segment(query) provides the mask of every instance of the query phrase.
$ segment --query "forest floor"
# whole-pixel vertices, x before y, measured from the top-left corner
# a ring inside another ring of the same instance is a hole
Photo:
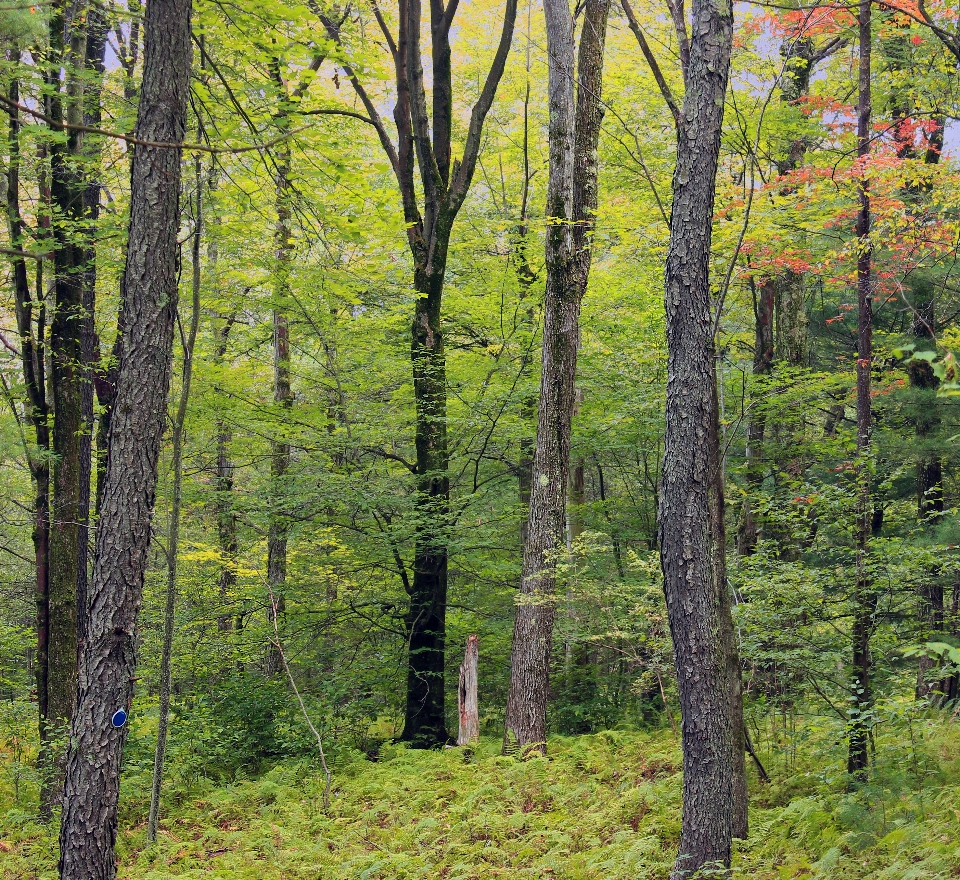
[[[335,768],[330,809],[323,809],[323,775],[312,761],[285,761],[259,777],[226,784],[197,779],[169,791],[157,845],[148,848],[144,839],[150,777],[135,773],[125,778],[118,854],[120,879],[155,880],[172,877],[264,880],[438,878],[461,880],[500,877],[560,880],[667,878],[678,843],[681,787],[678,746],[670,733],[614,732],[550,740],[550,758],[522,761],[499,756],[499,741],[484,739],[470,756],[459,750],[418,752],[387,744],[376,763],[358,755],[341,759]],[[917,880],[960,876],[960,725],[939,717],[919,720],[878,740],[874,781],[860,792],[846,793],[836,762],[842,755],[842,743],[807,743],[807,764],[790,755],[790,746],[767,756],[773,783],[762,785],[752,776],[751,838],[736,844],[735,876],[771,880],[802,878]],[[15,801],[9,774],[0,777],[0,878],[55,878],[55,830],[40,825]]]

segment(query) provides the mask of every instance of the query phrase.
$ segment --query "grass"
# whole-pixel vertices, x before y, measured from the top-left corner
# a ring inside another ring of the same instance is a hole
[[[670,734],[611,731],[590,736],[551,739],[549,758],[524,761],[499,756],[499,741],[483,740],[470,756],[460,750],[418,752],[387,744],[376,763],[357,755],[344,756],[336,766],[331,810],[323,811],[323,776],[312,761],[285,761],[258,778],[222,783],[201,779],[170,783],[158,842],[148,848],[144,829],[150,778],[134,769],[125,776],[118,845],[119,877],[146,880],[174,877],[255,880],[439,878],[465,880],[500,877],[577,880],[667,879],[678,846],[680,811],[679,749]],[[838,755],[826,747],[807,751],[808,759],[778,769],[773,755],[774,784],[762,787],[752,778],[751,839],[736,845],[735,876],[771,880],[790,878],[842,878],[846,880],[905,880],[960,877],[960,729],[941,718],[928,718],[909,733],[891,729],[876,741],[876,767],[871,785],[855,793],[845,792],[840,774],[829,775]],[[0,878],[55,878],[55,830],[39,825],[14,799],[8,773],[0,793]]]

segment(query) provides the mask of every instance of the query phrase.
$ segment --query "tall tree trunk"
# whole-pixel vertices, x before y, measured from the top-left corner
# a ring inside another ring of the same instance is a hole
[[[50,20],[47,80],[52,89],[46,97],[46,112],[56,138],[50,143],[50,192],[57,219],[53,224],[54,306],[50,338],[52,403],[54,416],[52,437],[53,459],[48,601],[47,706],[46,730],[50,734],[61,732],[71,723],[76,696],[78,651],[77,632],[83,509],[81,487],[82,459],[84,359],[81,341],[84,322],[84,274],[85,252],[77,234],[83,218],[86,182],[79,166],[84,142],[76,128],[67,129],[64,124],[80,125],[83,113],[83,71],[86,55],[84,3],[69,7],[65,1],[56,4]],[[53,763],[44,777],[41,792],[42,812],[48,816],[55,805],[61,783],[63,752],[46,755]],[[67,71],[61,86],[60,65]]]
[[[716,174],[732,40],[732,7],[716,0],[696,0],[693,7],[693,28],[674,179],[670,240],[665,275],[668,358],[665,448],[658,521],[665,596],[673,641],[682,716],[683,771],[683,811],[680,846],[672,877],[683,880],[705,867],[730,868],[734,805],[733,724],[724,621],[728,587],[725,578],[720,475],[719,420],[714,361],[713,317],[710,294],[709,263]]]
[[[557,551],[563,547],[579,330],[580,305],[587,286],[591,259],[590,236],[596,216],[598,170],[597,149],[601,119],[602,70],[609,0],[587,0],[579,53],[575,99],[573,19],[565,0],[545,0],[548,43],[550,111],[550,170],[547,199],[546,282],[541,378],[536,447],[534,452],[528,527],[524,546],[520,604],[516,612],[511,660],[511,674],[505,722],[504,750],[546,751],[550,658],[553,634]]]
[[[181,149],[167,145],[184,142],[191,61],[190,0],[150,0],[145,9],[145,58],[131,179],[131,208],[123,298],[123,338],[93,571],[88,608],[88,638],[81,661],[77,708],[72,725],[60,838],[60,880],[113,880],[116,874],[115,844],[121,755],[127,727],[115,727],[118,710],[130,711],[135,675],[135,633],[149,551],[159,452],[165,419],[176,305]]]
[[[34,434],[35,452],[29,456],[29,464],[34,490],[34,521],[32,535],[35,564],[36,629],[37,633],[35,668],[39,715],[39,730],[41,742],[46,740],[46,723],[48,715],[47,684],[49,632],[48,602],[50,451],[49,408],[46,394],[45,313],[41,282],[36,299],[32,295],[26,263],[23,257],[14,257],[12,261],[15,310],[26,393],[26,409]],[[10,115],[8,137],[9,161],[7,173],[7,219],[12,249],[25,248],[25,229],[20,208],[20,123],[18,114],[13,111]],[[19,82],[15,77],[10,83],[7,96],[14,105],[20,103]]]
[[[412,330],[411,354],[416,408],[416,468],[417,478],[415,555],[406,624],[409,656],[405,721],[402,738],[415,746],[428,747],[447,740],[444,702],[445,622],[448,583],[449,465],[446,424],[446,365],[441,324],[441,304],[449,231],[440,234],[432,268],[421,265],[416,268],[415,286],[418,296]]]
[[[118,315],[117,329],[108,368],[97,371],[94,377],[94,387],[100,411],[97,422],[96,445],[96,494],[94,504],[95,515],[98,520],[101,507],[106,469],[111,418],[116,397],[117,373],[122,344],[124,311],[122,301]],[[124,38],[122,27],[112,31],[117,39],[120,50],[118,59],[123,70],[123,98],[125,106],[134,106],[138,92],[136,73],[141,51],[141,35],[142,3],[138,0],[128,0],[127,6],[130,17],[129,36]],[[132,159],[134,152],[131,148],[128,152]],[[123,294],[123,286],[121,282],[121,298]]]
[[[914,395],[913,406],[915,411],[914,422],[919,452],[916,468],[917,480],[917,515],[919,522],[932,532],[939,526],[944,509],[944,495],[942,465],[938,452],[927,448],[930,436],[939,427],[941,420],[936,395],[938,381],[929,362],[917,359],[908,363],[907,372]],[[939,566],[933,566],[922,580],[919,589],[919,620],[922,640],[934,640],[944,627],[944,595]],[[927,348],[934,348],[935,318],[932,292],[926,284],[914,282],[911,286],[914,312],[913,336],[927,343]],[[935,674],[936,661],[930,656],[921,656],[918,662],[916,692],[917,699],[938,700],[943,698],[939,695],[940,683]]]
[[[289,140],[285,140],[279,152],[276,175],[275,280],[273,322],[274,396],[285,421],[294,399],[291,384],[289,326],[290,273],[293,256],[291,159]],[[289,529],[283,501],[286,495],[285,483],[291,457],[287,425],[283,424],[271,445],[271,480],[274,507],[268,529],[267,581],[271,595],[268,613],[272,629],[275,622],[281,629],[285,610],[285,590],[287,571],[287,542]],[[279,674],[283,668],[278,646],[271,642],[266,659],[267,675]],[[287,115],[281,115],[281,130],[289,130]]]
[[[232,432],[226,418],[217,418],[215,504],[220,555],[219,595],[222,606],[229,603],[236,583],[237,517],[232,500],[234,467],[230,457],[230,444],[232,440]],[[232,316],[225,323],[220,331],[215,353],[218,364],[226,354],[228,338],[233,322]],[[218,617],[218,630],[224,632],[232,630],[233,618],[229,612],[222,610]]]
[[[182,385],[172,425],[171,448],[171,466],[173,479],[171,507],[166,551],[167,577],[164,613],[164,626],[160,670],[160,693],[158,730],[151,790],[151,800],[147,830],[147,841],[156,841],[169,722],[172,669],[172,654],[176,607],[179,541],[182,497],[184,431],[191,387],[195,346],[199,328],[201,279],[200,253],[203,230],[203,181],[199,156],[195,156],[195,213],[192,240],[192,306],[190,327],[183,347]]]
[[[868,760],[869,714],[872,707],[870,639],[874,625],[876,598],[868,565],[873,515],[871,495],[871,426],[872,310],[872,253],[870,244],[871,210],[868,183],[865,170],[858,183],[859,207],[856,222],[856,233],[858,241],[857,280],[858,310],[857,394],[857,438],[856,585],[853,598],[852,649],[852,677],[848,765],[848,772],[855,781],[866,781]],[[860,0],[858,16],[859,46],[859,69],[857,117],[857,154],[862,161],[869,155],[871,148],[871,0]]]
[[[87,226],[83,262],[82,324],[80,329],[82,362],[81,411],[83,429],[80,435],[79,480],[79,518],[77,608],[78,613],[77,626],[78,655],[85,640],[89,563],[91,490],[93,483],[93,449],[95,378],[99,356],[99,346],[95,325],[97,267],[96,260],[96,226],[100,211],[100,183],[96,171],[87,169],[83,200],[83,210]],[[87,33],[86,50],[87,88],[84,98],[83,122],[85,126],[99,127],[101,120],[101,94],[108,26],[104,10],[99,5],[92,5],[87,11]],[[101,147],[95,139],[84,141],[84,161],[93,164],[99,160]]]

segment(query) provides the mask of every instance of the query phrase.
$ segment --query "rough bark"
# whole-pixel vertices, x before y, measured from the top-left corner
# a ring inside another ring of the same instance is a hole
[[[427,748],[446,742],[444,665],[448,556],[449,485],[446,425],[446,368],[442,331],[442,297],[448,249],[455,219],[469,190],[478,159],[483,126],[503,74],[512,39],[517,7],[516,0],[506,0],[500,41],[468,124],[460,160],[452,160],[452,123],[454,106],[449,35],[458,4],[452,0],[445,8],[441,0],[430,2],[431,62],[433,73],[433,126],[428,116],[421,47],[421,0],[400,0],[398,33],[395,39],[376,5],[373,11],[395,63],[397,98],[393,116],[399,137],[395,146],[376,107],[351,66],[341,65],[379,138],[397,179],[413,264],[413,286],[417,296],[411,328],[411,357],[416,415],[416,427],[414,576],[408,585],[409,603],[405,619],[408,649],[407,698],[402,739],[415,747]],[[330,40],[340,44],[340,26],[325,15],[320,16]],[[419,187],[414,172],[419,169]]]
[[[94,377],[94,388],[101,413],[97,421],[96,444],[96,493],[94,505],[95,517],[99,518],[102,500],[112,413],[116,398],[117,375],[123,332],[122,324],[124,313],[121,302],[114,342],[107,367],[99,369]],[[136,73],[141,51],[141,30],[142,4],[137,0],[128,0],[127,6],[130,17],[129,37],[125,39],[122,28],[115,28],[113,33],[117,40],[120,51],[118,60],[124,72],[123,83],[123,97],[125,105],[132,107],[136,102],[138,91]],[[124,291],[121,283],[121,297]],[[133,157],[133,149],[128,154]]]
[[[871,497],[871,428],[872,308],[872,254],[869,237],[871,225],[871,207],[867,178],[861,177],[858,183],[859,207],[856,220],[856,233],[858,240],[857,281],[858,311],[857,391],[857,448],[856,583],[853,597],[851,698],[848,759],[848,772],[855,781],[867,781],[869,716],[872,707],[870,638],[874,627],[876,598],[868,566],[874,512]],[[857,118],[857,152],[860,159],[868,156],[871,149],[871,0],[860,0],[858,13],[859,63]]]
[[[127,727],[115,728],[111,720],[118,709],[130,710],[136,667],[134,640],[148,557],[159,452],[165,421],[177,293],[177,233],[179,225],[180,148],[147,146],[142,142],[182,143],[185,130],[191,59],[190,0],[150,0],[145,9],[145,58],[136,134],[140,143],[135,149],[131,175],[131,210],[123,291],[123,336],[117,384],[117,398],[111,425],[95,560],[88,605],[88,639],[81,659],[77,708],[72,725],[60,838],[60,872],[62,880],[113,880],[116,874],[115,846],[120,762]]]
[[[515,618],[503,749],[519,748],[523,752],[546,750],[549,669],[554,623],[557,554],[563,548],[570,460],[571,423],[574,406],[580,306],[588,280],[591,254],[590,241],[597,205],[597,145],[603,112],[601,102],[602,70],[609,0],[588,0],[579,51],[575,98],[573,20],[565,0],[549,0],[544,4],[548,44],[550,112],[549,139],[550,165],[547,197],[546,278],[541,378],[536,441],[533,461],[528,526],[524,544],[520,602]]]
[[[668,355],[665,448],[658,520],[665,595],[673,642],[682,716],[683,770],[683,811],[680,846],[672,877],[681,880],[708,866],[723,871],[729,868],[733,827],[733,736],[723,612],[728,589],[722,563],[724,550],[717,527],[723,504],[720,493],[719,418],[715,379],[713,324],[709,278],[710,243],[722,118],[732,42],[732,8],[719,0],[698,0],[694,3],[692,36],[674,179],[671,229],[665,276]]]
[[[467,746],[479,737],[478,684],[478,636],[470,635],[467,640],[464,660],[460,667],[458,691],[459,726],[457,741],[457,746]]]
[[[182,385],[172,425],[171,440],[172,497],[166,549],[167,577],[164,611],[164,625],[160,669],[159,708],[158,730],[151,790],[151,800],[147,830],[147,841],[152,842],[156,840],[169,723],[172,669],[172,655],[177,592],[178,556],[182,498],[184,433],[192,379],[194,351],[199,328],[201,279],[200,256],[203,231],[203,212],[201,163],[198,155],[195,159],[195,211],[192,241],[192,305],[190,326],[183,347]]]

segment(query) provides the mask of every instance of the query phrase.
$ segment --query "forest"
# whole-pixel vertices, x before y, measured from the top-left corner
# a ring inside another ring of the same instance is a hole
[[[0,0],[0,533],[0,879],[7,880],[434,878],[927,880],[960,876],[960,228],[960,8],[936,0],[259,0]]]

